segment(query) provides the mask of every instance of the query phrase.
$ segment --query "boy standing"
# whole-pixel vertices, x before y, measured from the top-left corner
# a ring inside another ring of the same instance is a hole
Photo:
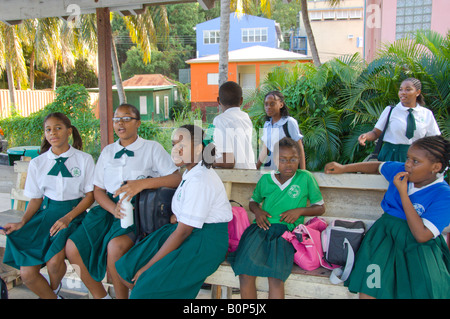
[[[252,144],[253,126],[248,114],[240,109],[243,102],[242,89],[238,84],[232,81],[228,81],[221,85],[219,89],[219,97],[216,99],[224,112],[215,117],[213,121],[214,129],[214,133],[213,137],[216,148],[216,160],[212,167],[226,168],[249,169],[256,169],[255,159]]]

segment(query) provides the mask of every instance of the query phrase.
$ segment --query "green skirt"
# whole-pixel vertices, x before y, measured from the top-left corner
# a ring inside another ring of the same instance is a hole
[[[79,252],[84,264],[88,270],[92,278],[98,282],[104,279],[106,273],[107,263],[107,254],[108,244],[113,238],[135,232],[135,225],[132,225],[127,228],[122,228],[119,220],[99,205],[90,209],[80,226],[69,238],[74,242]],[[112,194],[108,194],[113,201],[117,202],[119,198],[112,198]]]
[[[385,213],[374,224],[367,233],[357,253],[354,269],[345,284],[352,293],[361,292],[373,297],[381,299],[407,299],[416,298],[425,299],[450,298],[450,256],[449,249],[442,235],[425,243],[418,243],[413,236],[406,221]]]
[[[284,232],[288,230],[287,226],[283,224],[272,224],[267,231],[253,223],[243,233],[236,251],[229,254],[227,259],[230,263],[235,274],[239,275],[243,274],[251,276],[276,278],[285,281],[291,273],[293,266],[295,250],[292,244],[281,237]]]
[[[411,145],[397,144],[393,144],[386,142],[384,142],[379,154],[378,159],[380,161],[391,161],[406,162],[407,152],[410,146]]]
[[[66,228],[61,230],[55,236],[50,236],[49,232],[54,223],[64,216],[79,204],[81,199],[62,201],[55,201],[45,197],[39,209],[23,227],[7,236],[7,241],[4,256],[3,263],[7,264],[18,269],[22,266],[30,266],[43,265],[59,252],[64,249],[67,239],[80,225],[86,213],[79,214]]]
[[[190,236],[176,249],[157,262],[140,276],[131,292],[130,299],[192,299],[196,297],[202,285],[207,277],[216,271],[220,264],[224,261],[228,248],[228,223],[217,223],[215,224],[204,224],[202,229],[195,228]],[[175,230],[178,224],[167,224],[145,238],[133,247],[120,259],[116,263],[116,268],[120,276],[129,283],[133,283],[131,280],[139,269],[146,265],[151,258],[156,254],[167,239]]]

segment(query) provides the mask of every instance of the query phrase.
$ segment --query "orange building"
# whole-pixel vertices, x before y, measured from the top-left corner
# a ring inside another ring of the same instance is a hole
[[[247,48],[229,51],[228,80],[237,82],[243,89],[245,99],[246,92],[253,91],[264,79],[273,67],[288,63],[303,62],[312,62],[312,58],[305,55],[279,49],[257,46]],[[193,59],[186,61],[190,65],[191,71],[191,109],[201,108],[205,120],[212,123],[212,119],[218,112],[217,100],[219,87],[218,83],[219,73],[219,54]]]

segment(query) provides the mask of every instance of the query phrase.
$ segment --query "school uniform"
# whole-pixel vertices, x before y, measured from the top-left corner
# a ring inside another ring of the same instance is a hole
[[[233,153],[235,158],[235,164],[234,168],[239,169],[256,169],[255,157],[252,145],[253,127],[252,123],[247,113],[241,110],[240,107],[232,107],[215,117],[213,121],[214,128],[214,143],[216,147],[216,154],[217,158],[221,158],[223,153]]]
[[[304,222],[304,216],[300,217],[295,223],[289,224],[284,221],[280,222],[280,214],[293,208],[307,207],[307,200],[313,205],[320,205],[324,203],[317,182],[312,174],[308,171],[299,169],[294,176],[283,184],[276,179],[274,171],[263,175],[257,184],[251,200],[262,204],[262,209],[272,216],[267,218],[271,225],[267,231],[257,225],[255,220],[244,232],[241,238],[236,252],[230,254],[228,259],[236,275],[246,274],[252,276],[277,278],[285,281],[291,273],[295,250],[291,244],[281,237],[285,231],[291,231],[299,224]]]
[[[404,171],[404,164],[399,162],[386,162],[380,167],[380,172],[389,181],[389,187],[381,203],[384,213],[368,231],[357,253],[354,269],[345,284],[351,292],[361,292],[377,298],[450,298],[450,255],[448,247],[441,233],[444,228],[450,224],[450,215],[448,209],[450,202],[450,187],[441,177],[434,182],[421,188],[414,188],[413,183],[408,183],[408,195],[416,210],[427,228],[434,234],[434,238],[424,243],[418,243],[413,236],[407,222],[398,190],[393,183],[393,179],[397,173]],[[372,264],[378,267],[376,273],[368,270]]]
[[[303,139],[303,135],[301,134],[299,129],[297,120],[290,116],[285,116],[275,123],[272,122],[272,118],[268,121],[265,122],[263,129],[263,135],[261,139],[268,149],[269,153],[266,159],[265,167],[268,167],[272,170],[277,170],[276,164],[273,159],[274,146],[280,140],[286,136],[291,138],[297,142],[301,139]],[[289,135],[289,136],[286,135],[285,127]]]
[[[70,234],[74,232],[81,222],[85,213],[78,215],[66,228],[61,230],[55,235],[51,237],[49,233],[54,223],[76,207],[86,193],[93,191],[94,160],[91,155],[78,150],[70,146],[69,150],[59,156],[54,154],[51,149],[30,161],[24,191],[24,195],[30,198],[43,198],[43,202],[38,210],[22,228],[8,235],[4,258],[3,262],[18,269],[22,266],[32,266],[44,264],[63,249]]]
[[[100,155],[95,168],[94,185],[105,190],[110,198],[117,203],[120,197],[113,198],[113,194],[125,181],[142,179],[150,177],[159,177],[169,175],[177,170],[170,156],[159,143],[138,137],[136,141],[125,148],[119,144],[120,140],[105,147]],[[121,228],[120,221],[99,205],[90,210],[80,227],[70,238],[75,244],[86,267],[94,280],[100,281],[105,277],[107,260],[107,246],[110,240],[116,237],[128,234],[133,241],[135,237],[135,224],[125,228]]]
[[[228,248],[228,223],[232,218],[231,206],[227,197],[223,183],[215,171],[206,167],[199,163],[190,170],[184,172],[182,181],[175,193],[172,200],[172,210],[178,221],[194,228],[190,236],[175,250],[171,252],[153,265],[139,277],[130,295],[130,299],[161,299],[170,298],[174,299],[195,298],[199,291],[205,279],[214,272],[225,258]],[[116,269],[121,277],[130,283],[136,272],[148,263],[150,259],[154,256],[177,227],[178,223],[166,225],[147,236],[127,252],[116,264]]]
[[[393,109],[389,120],[389,124],[384,137],[383,142],[384,142],[378,158],[381,161],[395,161],[406,162],[406,155],[410,145],[415,141],[423,137],[441,135],[440,131],[432,111],[418,104],[412,109],[415,120],[416,128],[413,137],[410,139],[406,137],[407,119],[411,108],[403,106],[400,101]],[[375,126],[378,130],[383,131],[385,127],[389,112],[391,108],[390,106],[385,108]]]

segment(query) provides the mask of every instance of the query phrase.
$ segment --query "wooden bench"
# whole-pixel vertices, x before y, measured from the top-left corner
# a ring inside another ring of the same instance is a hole
[[[380,204],[388,184],[382,175],[350,174],[330,175],[322,173],[313,173],[319,185],[325,203],[326,211],[322,217],[329,222],[334,219],[361,220],[366,224],[366,230],[383,214]],[[358,294],[351,294],[343,284],[334,285],[329,281],[330,271],[321,267],[313,271],[306,271],[294,265],[291,274],[285,283],[285,294],[287,298],[317,298],[321,299],[334,298],[358,298]],[[224,184],[229,198],[238,202],[246,208],[251,222],[254,218],[254,214],[249,211],[248,204],[256,184],[262,175],[261,172],[250,170],[235,170],[216,169]],[[228,262],[224,261],[216,272],[206,279],[206,283],[213,285],[212,298],[231,298],[232,288],[239,288],[239,278],[234,273]],[[267,278],[257,278],[256,284],[258,292],[268,292]],[[446,227],[447,233],[450,227]]]

